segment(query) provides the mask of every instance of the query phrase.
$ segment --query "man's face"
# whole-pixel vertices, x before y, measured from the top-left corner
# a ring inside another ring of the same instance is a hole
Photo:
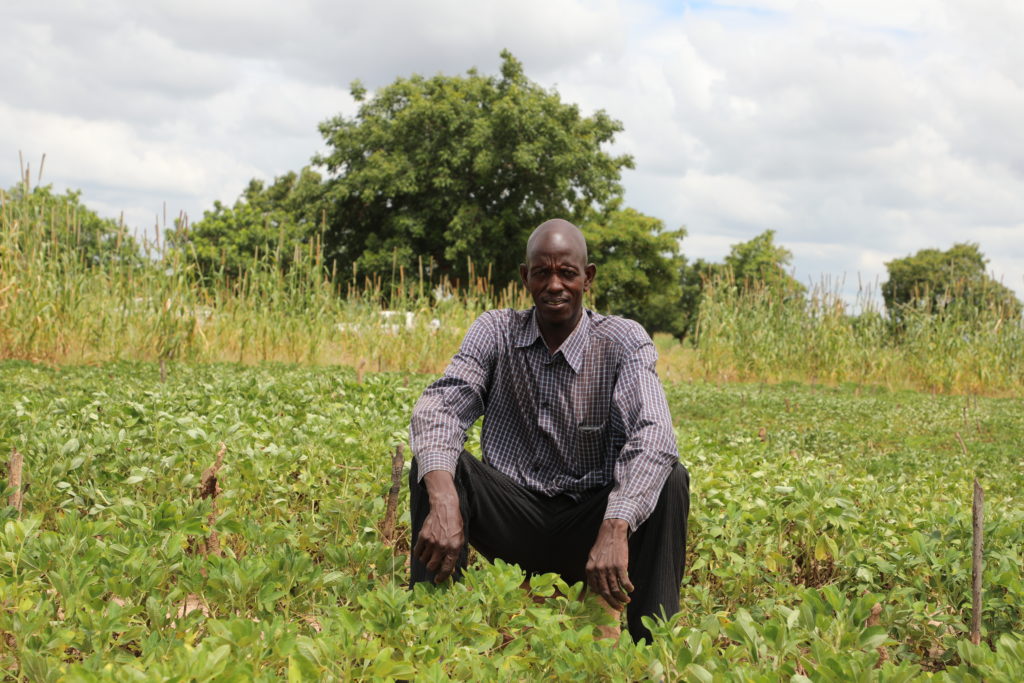
[[[566,324],[574,325],[582,313],[583,296],[590,288],[596,270],[593,264],[587,265],[577,245],[554,232],[541,238],[532,250],[527,263],[520,266],[520,274],[533,299],[540,323],[560,326]]]

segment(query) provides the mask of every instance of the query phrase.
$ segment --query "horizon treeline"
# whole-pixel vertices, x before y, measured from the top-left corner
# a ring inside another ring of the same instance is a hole
[[[775,242],[775,230],[766,230],[748,241],[734,243],[722,262],[688,261],[680,249],[686,230],[666,231],[662,222],[629,208],[610,211],[605,221],[581,224],[590,248],[590,259],[598,264],[600,273],[588,304],[602,311],[639,320],[651,333],[664,332],[683,338],[695,334],[701,299],[709,286],[769,292],[783,300],[805,301],[809,289],[790,275],[792,252]],[[30,216],[37,234],[47,237],[49,250],[72,249],[85,264],[100,265],[112,263],[141,267],[172,254],[191,265],[192,277],[242,280],[256,262],[286,271],[297,262],[297,255],[317,253],[326,277],[343,285],[346,293],[366,282],[379,283],[381,303],[387,306],[390,290],[381,284],[407,277],[456,289],[484,286],[500,290],[518,284],[518,278],[497,278],[493,262],[480,273],[479,261],[468,255],[463,270],[445,269],[417,254],[412,268],[394,258],[385,271],[339,271],[337,262],[328,262],[321,234],[308,242],[279,236],[275,244],[251,244],[251,252],[219,244],[196,239],[183,218],[176,219],[175,226],[140,242],[122,222],[102,217],[84,205],[80,189],[57,194],[49,184],[32,186],[27,173],[20,183],[0,192],[0,205],[8,215]],[[908,309],[944,316],[970,316],[973,309],[984,309],[994,317],[1012,322],[1022,317],[1022,304],[1011,290],[986,272],[987,260],[977,243],[957,243],[945,251],[931,247],[886,263],[888,278],[878,287],[885,309],[879,312],[871,290],[858,291],[856,310],[871,315],[882,313],[898,329]],[[827,288],[838,297],[837,283]],[[246,211],[257,207],[244,204]]]
[[[0,193],[0,358],[52,363],[96,363],[120,360],[155,361],[171,373],[175,362],[285,362],[350,365],[360,374],[371,371],[442,372],[475,316],[491,307],[529,307],[529,296],[517,282],[497,285],[493,265],[466,261],[466,278],[455,280],[426,268],[398,266],[388,274],[347,274],[332,268],[319,241],[256,253],[239,271],[205,270],[189,251],[165,243],[136,242],[121,223],[98,218],[81,204],[78,193],[55,194],[49,187],[31,187],[26,178],[21,185]],[[666,334],[654,334],[660,352],[659,371],[668,380],[854,383],[942,392],[1024,396],[1024,330],[1017,310],[996,295],[953,289],[903,305],[899,316],[888,316],[868,290],[862,290],[853,315],[832,281],[798,289],[759,278],[738,281],[734,272],[769,247],[778,250],[768,233],[735,247],[724,263],[709,267],[697,299],[692,332],[681,340]],[[963,245],[954,254],[980,255],[975,245]],[[598,298],[590,295],[586,305],[605,312]],[[403,313],[384,315],[385,306]],[[620,300],[630,303],[628,287]],[[614,267],[605,263],[603,276]]]

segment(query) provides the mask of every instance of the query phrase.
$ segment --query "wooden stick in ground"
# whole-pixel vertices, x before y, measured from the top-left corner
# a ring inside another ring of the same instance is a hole
[[[9,463],[8,474],[8,483],[13,490],[9,497],[8,505],[16,509],[20,517],[23,505],[22,490],[23,456],[16,449],[12,449]]]
[[[604,625],[598,626],[598,640],[617,641],[621,634],[621,626],[622,610],[618,610],[612,607],[607,602],[602,596],[598,595],[596,599],[602,609],[613,621],[612,625]]]
[[[382,534],[385,541],[392,544],[394,540],[395,520],[398,499],[401,488],[401,480],[404,464],[403,444],[398,444],[392,459],[391,486],[388,493],[385,516],[382,525]]]
[[[983,529],[983,491],[976,477],[973,486],[972,526],[973,530],[972,573],[972,605],[971,642],[975,645],[980,644],[981,633],[982,595],[982,567]]]
[[[218,474],[223,462],[226,451],[226,446],[222,441],[214,463],[203,472],[199,486],[199,494],[201,498],[211,498],[211,509],[208,519],[208,523],[211,529],[208,539],[204,542],[200,542],[200,551],[205,555],[220,555],[220,545],[218,533],[212,528],[217,518],[217,497],[221,491],[218,482]]]

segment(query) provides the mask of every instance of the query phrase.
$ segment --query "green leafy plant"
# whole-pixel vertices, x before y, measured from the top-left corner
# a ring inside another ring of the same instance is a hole
[[[476,559],[460,582],[406,590],[407,497],[401,493],[397,545],[387,545],[379,530],[395,444],[403,443],[410,409],[429,377],[369,372],[359,381],[352,369],[270,364],[253,366],[177,363],[164,384],[155,365],[140,363],[53,368],[20,362],[0,362],[0,454],[15,448],[25,456],[25,509],[0,511],[0,666],[18,680],[309,680],[396,679],[797,680],[908,680],[928,674],[945,681],[1019,678],[1024,622],[1022,476],[1016,444],[1023,427],[1020,399],[966,398],[850,386],[669,384],[667,391],[682,454],[693,480],[688,560],[680,614],[650,621],[653,643],[597,641],[597,627],[609,619],[594,602],[553,574],[527,577],[517,566]],[[970,480],[980,472],[987,499],[982,645],[966,644],[970,618]],[[196,487],[222,441],[226,446],[215,519]],[[221,538],[221,554],[203,555],[190,540],[215,530]]]

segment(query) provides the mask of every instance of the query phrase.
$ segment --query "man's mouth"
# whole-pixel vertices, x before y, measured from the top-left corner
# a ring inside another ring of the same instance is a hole
[[[557,307],[568,303],[568,299],[548,299],[543,301],[544,305],[550,307]]]

